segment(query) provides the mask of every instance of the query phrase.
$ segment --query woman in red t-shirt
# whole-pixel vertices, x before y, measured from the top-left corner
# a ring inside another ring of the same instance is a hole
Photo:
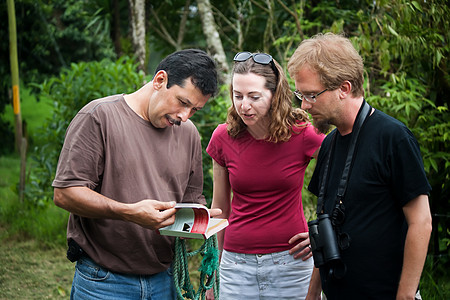
[[[227,123],[219,125],[214,132],[206,151],[213,159],[214,188],[212,208],[221,208],[223,213],[220,217],[228,218],[230,225],[223,231],[218,234],[219,247],[222,251],[220,269],[220,299],[305,299],[313,267],[312,254],[309,247],[308,227],[303,211],[301,194],[305,171],[312,157],[316,157],[324,135],[317,133],[310,123],[306,112],[298,108],[292,108],[292,92],[282,68],[269,54],[261,53],[239,52],[234,59],[235,63],[232,74],[231,95],[233,103],[228,112]],[[213,299],[210,291],[207,298]]]

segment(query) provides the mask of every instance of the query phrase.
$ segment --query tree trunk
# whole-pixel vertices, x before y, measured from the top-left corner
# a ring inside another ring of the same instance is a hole
[[[197,0],[198,7],[202,21],[203,30],[205,34],[207,42],[208,48],[214,58],[218,64],[219,70],[219,80],[221,84],[229,83],[229,67],[227,63],[226,56],[224,52],[222,44],[216,25],[212,11],[211,5],[209,0]]]
[[[134,49],[138,62],[138,68],[145,72],[146,51],[145,30],[145,0],[129,0],[130,7],[131,23],[132,41]]]
[[[21,158],[21,167],[19,187],[19,198],[22,203],[23,201],[23,195],[25,184],[26,150],[26,140],[23,136],[23,131],[20,107],[19,80],[18,55],[17,52],[17,37],[16,26],[15,9],[14,0],[7,0],[7,3],[9,26],[10,54],[11,76],[12,80],[13,100],[13,107],[16,124],[16,146]]]

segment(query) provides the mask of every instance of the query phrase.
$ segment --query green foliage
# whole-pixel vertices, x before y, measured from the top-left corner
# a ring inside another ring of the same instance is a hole
[[[70,68],[64,69],[58,77],[53,77],[41,84],[33,84],[36,88],[40,89],[42,94],[51,99],[54,104],[54,114],[37,134],[36,139],[46,142],[34,148],[32,157],[35,163],[31,172],[26,189],[26,200],[37,206],[45,206],[53,198],[53,191],[51,184],[55,174],[59,154],[63,144],[65,132],[70,122],[77,112],[86,104],[92,100],[114,94],[134,92],[144,84],[144,74],[136,72],[136,65],[133,60],[126,57],[123,57],[116,61],[104,60],[99,62],[73,63]]]
[[[438,166],[443,166],[447,170],[450,166],[450,153],[446,152],[443,147],[449,140],[450,122],[444,122],[449,118],[447,105],[443,106],[438,106],[432,101],[426,98],[427,93],[426,86],[414,78],[405,78],[405,73],[399,77],[391,75],[392,80],[384,82],[380,88],[383,94],[370,96],[367,99],[372,105],[383,110],[387,113],[396,118],[408,126],[419,140],[422,147],[423,158],[426,172],[430,174],[441,172]]]
[[[437,256],[429,255],[426,260],[421,279],[420,283],[420,287],[421,295],[423,299],[431,300],[450,299],[450,274],[447,269],[449,257],[447,256]]]
[[[44,245],[51,246],[57,245],[61,246],[66,244],[66,230],[69,213],[53,205],[48,205],[40,208],[25,206],[21,203],[17,201],[5,201],[2,205],[2,209],[0,213],[2,223],[8,224],[8,229],[11,235],[24,233],[29,236],[31,236],[39,241]]]
[[[227,110],[231,103],[229,99],[229,85],[225,85],[220,88],[219,94],[215,97],[209,100],[207,104],[202,109],[195,113],[191,119],[196,126],[201,136],[204,183],[204,189],[203,194],[205,195],[208,206],[212,200],[212,190],[213,186],[212,177],[212,159],[205,151],[211,137],[212,133],[217,126],[222,123],[225,123]]]
[[[15,0],[18,57],[21,81],[25,85],[30,82],[41,82],[46,76],[58,74],[61,67],[69,66],[71,62],[98,60],[105,58],[116,59],[110,35],[109,15],[105,11],[100,0],[96,1],[59,0],[55,1]],[[11,104],[9,92],[11,88],[9,57],[9,42],[5,42],[0,45],[0,90],[0,114],[4,112],[4,107]],[[3,141],[0,147],[0,153],[9,153],[14,145],[11,139],[12,127],[0,119],[0,133]],[[8,30],[8,19],[6,5],[6,1],[1,1],[0,6],[0,28],[5,29],[0,31],[0,38],[4,41],[9,41]]]
[[[0,200],[0,225],[8,224],[8,235],[12,236],[16,234],[21,235],[31,236],[37,240],[43,245],[63,245],[66,243],[65,234],[67,224],[68,212],[65,211],[53,205],[37,208],[28,202],[20,203],[17,194],[17,186],[19,174],[20,159],[16,156],[12,155],[10,156],[4,156],[0,157]]]
[[[51,116],[53,105],[51,101],[47,98],[42,96],[38,97],[30,91],[32,90],[23,84],[21,84],[20,92],[21,110],[21,116],[22,118],[24,135],[27,136],[28,149],[32,149],[35,145],[39,145],[40,142],[46,142],[35,139],[35,131],[43,125],[42,122]],[[3,121],[8,122],[12,128],[15,123],[15,117],[12,106],[7,106],[1,118]],[[14,137],[12,131],[10,137],[5,135],[5,139],[11,139],[14,143]]]
[[[20,162],[18,157],[8,156],[0,156],[0,199],[2,199],[1,203],[5,203],[7,199],[13,199],[14,201],[18,201],[18,195],[15,191],[16,189],[15,185],[18,181],[19,175],[19,167]],[[0,209],[0,217],[2,214],[4,209],[2,206]]]
[[[105,58],[116,58],[110,36],[110,23],[107,14],[102,14],[104,8],[95,6],[89,1],[66,0],[50,1],[35,1],[23,0],[16,2],[18,20],[21,20],[20,37],[22,45],[20,48],[22,61],[26,66],[25,70],[50,75],[57,74],[61,67],[66,67],[72,62],[98,60]],[[25,56],[27,50],[32,53],[31,57]],[[29,78],[35,81],[42,76]]]

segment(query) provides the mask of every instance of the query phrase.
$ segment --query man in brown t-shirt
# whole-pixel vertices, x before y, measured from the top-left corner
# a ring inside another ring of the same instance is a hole
[[[173,283],[170,273],[170,267],[173,257],[173,238],[159,235],[156,229],[173,224],[176,202],[189,202],[206,203],[202,193],[203,178],[200,137],[197,130],[189,118],[198,110],[202,108],[217,89],[217,73],[214,61],[201,50],[189,49],[176,52],[165,58],[157,67],[153,80],[132,94],[116,95],[94,100],[81,109],[69,125],[53,183],[55,204],[70,212],[67,234],[69,245],[68,257],[77,263],[71,294],[71,298],[95,299],[134,299],[143,296],[147,299],[175,299]]]

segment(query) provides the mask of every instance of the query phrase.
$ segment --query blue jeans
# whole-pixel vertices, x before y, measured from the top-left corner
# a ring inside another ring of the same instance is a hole
[[[78,300],[79,299],[87,300],[96,299],[112,299],[123,300],[130,299],[167,300],[176,299],[176,292],[173,280],[172,268],[162,272],[152,275],[145,276],[115,273],[98,265],[94,261],[89,258],[83,257],[76,262],[76,269],[73,281],[70,299]]]

